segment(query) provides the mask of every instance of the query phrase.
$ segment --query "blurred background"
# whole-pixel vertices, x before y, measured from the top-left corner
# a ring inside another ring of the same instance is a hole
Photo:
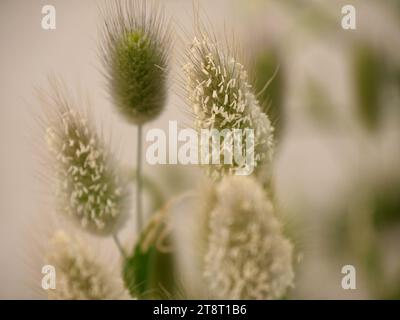
[[[396,0],[348,0],[344,1],[288,0],[199,0],[198,4],[215,28],[233,29],[239,42],[244,49],[256,90],[261,90],[276,71],[276,76],[261,98],[276,128],[277,148],[274,167],[274,194],[286,227],[296,246],[299,260],[296,271],[295,287],[288,298],[353,299],[379,298],[400,299],[400,2]],[[135,129],[119,119],[107,97],[98,57],[100,19],[97,8],[100,1],[56,0],[0,0],[0,144],[3,151],[0,158],[0,299],[42,297],[32,287],[32,273],[40,273],[40,269],[32,270],[36,244],[29,239],[40,230],[37,217],[52,209],[38,177],[43,170],[37,148],[44,140],[37,130],[37,118],[41,111],[34,95],[34,87],[46,87],[49,72],[61,76],[71,87],[89,94],[95,120],[116,142],[116,151],[126,166],[134,165]],[[156,181],[162,197],[169,197],[185,189],[195,187],[202,174],[197,167],[165,166],[152,167],[145,165],[145,172]],[[180,59],[174,59],[171,74],[171,90],[167,109],[160,118],[145,126],[145,131],[153,127],[167,129],[169,120],[177,120],[184,126],[189,121],[182,110],[186,106],[176,93],[174,81],[180,69]],[[184,0],[163,0],[166,10],[175,23],[175,33],[180,44],[175,47],[177,51],[182,49],[182,30],[191,30],[193,21],[192,2]],[[357,290],[342,290],[342,265],[354,265],[357,272]],[[41,29],[42,7],[48,3],[56,7],[56,30]],[[343,30],[341,7],[350,3],[356,8],[356,30]],[[110,241],[101,239],[101,250],[115,249]],[[128,236],[133,229],[128,225],[124,231]],[[46,224],[47,220],[39,219],[39,224]]]

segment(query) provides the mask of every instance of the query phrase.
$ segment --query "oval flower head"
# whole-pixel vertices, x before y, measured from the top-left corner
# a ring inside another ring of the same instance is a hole
[[[60,92],[56,92],[52,99],[47,101],[53,112],[54,116],[49,117],[46,133],[47,142],[51,157],[56,187],[56,196],[58,211],[70,217],[81,225],[84,229],[99,235],[108,235],[114,232],[124,222],[128,209],[128,188],[119,171],[114,160],[87,117],[72,108],[67,97],[63,97]]]
[[[169,28],[159,8],[154,5],[148,5],[149,1],[129,0],[109,1],[103,10],[104,22],[102,34],[101,52],[110,94],[116,106],[125,119],[134,124],[142,124],[157,117],[163,109],[167,98],[167,74],[168,54],[171,43]]]
[[[262,164],[269,164],[272,159],[273,151],[273,128],[267,115],[263,112],[250,84],[246,69],[238,60],[236,51],[228,45],[224,45],[215,38],[199,28],[193,41],[191,48],[187,51],[184,69],[186,80],[185,93],[195,119],[195,125],[198,130],[217,130],[220,135],[220,149],[214,149],[209,153],[208,166],[211,176],[218,178],[226,174],[232,174],[246,165],[250,166],[248,173]],[[230,150],[233,155],[233,161],[227,161],[226,150]],[[212,155],[216,151],[221,163],[217,163],[211,159]],[[247,156],[253,163],[243,159]],[[233,132],[239,132],[240,136],[235,136]],[[235,159],[235,153],[242,156]],[[200,155],[204,165],[204,155]],[[228,135],[223,135],[228,129]],[[203,152],[204,144],[201,148]],[[233,148],[229,149],[230,144]]]
[[[127,293],[122,284],[111,270],[108,269],[97,260],[94,254],[84,242],[80,239],[75,237],[71,237],[62,231],[57,231],[50,241],[50,245],[45,260],[47,264],[54,266],[56,279],[55,283],[56,288],[48,290],[48,298],[56,300],[66,299],[69,300],[84,300],[123,299],[128,297]]]
[[[292,286],[294,275],[292,263],[293,248],[291,242],[283,235],[281,226],[274,214],[274,208],[259,184],[253,177],[243,177],[234,176],[225,178],[217,185],[215,207],[210,213],[208,245],[204,266],[205,270],[204,274],[207,282],[209,292],[213,298],[222,299],[270,299],[281,298],[285,293],[288,287]]]

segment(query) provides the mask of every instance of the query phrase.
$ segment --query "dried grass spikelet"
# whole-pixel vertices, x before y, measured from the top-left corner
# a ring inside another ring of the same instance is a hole
[[[60,83],[55,80],[52,84],[52,94],[40,94],[41,102],[46,106],[48,113],[45,123],[47,144],[50,152],[50,160],[52,172],[52,181],[54,178],[57,211],[70,217],[86,230],[98,235],[109,235],[121,226],[127,216],[129,195],[128,185],[121,174],[115,160],[96,131],[88,116],[84,113],[77,111],[74,101],[62,87]]]
[[[123,299],[128,298],[127,292],[123,289],[122,281],[119,281],[111,271],[97,261],[95,256],[86,243],[79,238],[70,236],[62,231],[57,231],[50,241],[50,245],[46,257],[46,263],[55,267],[56,275],[56,289],[48,289],[48,299],[88,300],[113,299]]]
[[[150,6],[149,1],[129,0],[120,0],[106,3],[103,9],[104,23],[102,30],[101,54],[110,93],[118,109],[125,119],[134,124],[142,124],[156,118],[162,111],[166,102],[167,92],[168,57],[171,44],[170,25],[166,21],[160,8],[156,6],[152,1]]]
[[[256,171],[260,164],[268,164],[272,161],[273,151],[273,127],[267,115],[263,113],[249,80],[246,69],[239,61],[239,51],[230,44],[219,40],[204,27],[199,25],[195,31],[195,37],[190,48],[186,54],[186,61],[184,65],[185,83],[185,95],[195,119],[195,126],[198,130],[205,129],[217,129],[220,133],[225,129],[233,130],[238,129],[252,129],[254,133],[254,156]],[[230,174],[241,164],[224,164],[222,160],[220,164],[215,164],[208,166],[211,176],[217,178],[226,174]],[[246,154],[245,149],[246,135],[244,134],[242,140],[242,155]],[[225,149],[223,148],[224,138],[221,138],[221,158]]]
[[[222,299],[273,299],[283,297],[288,287],[292,286],[294,277],[292,261],[293,247],[290,241],[283,235],[281,226],[274,214],[274,209],[272,204],[257,181],[252,177],[243,177],[234,176],[224,178],[218,185],[216,189],[216,203],[210,215],[209,225],[208,248],[205,258],[205,277],[211,297]]]

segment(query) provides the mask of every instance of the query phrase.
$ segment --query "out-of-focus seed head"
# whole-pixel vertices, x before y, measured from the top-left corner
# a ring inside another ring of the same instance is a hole
[[[293,253],[293,247],[290,241],[283,235],[281,226],[274,214],[274,208],[261,186],[253,177],[243,177],[233,176],[224,178],[218,185],[216,191],[216,204],[210,215],[209,226],[208,249],[205,257],[204,272],[210,294],[213,298],[224,299],[270,299],[281,298],[285,293],[288,287],[292,286],[294,277],[292,257]]]
[[[170,28],[159,7],[153,4],[148,6],[149,1],[129,0],[120,0],[107,3],[103,10],[104,22],[102,33],[101,53],[110,94],[116,106],[125,119],[134,124],[141,124],[154,119],[161,113],[166,103],[167,93],[168,54],[171,45]]]
[[[62,213],[76,221],[86,230],[99,235],[108,235],[114,232],[124,222],[127,215],[129,190],[126,182],[121,175],[115,161],[102,140],[95,131],[94,127],[86,115],[77,111],[72,107],[73,103],[57,89],[45,102],[52,112],[52,116],[48,117],[46,124],[46,136],[51,162],[52,175],[55,179],[55,189],[57,205],[57,211]]]
[[[46,263],[55,267],[56,275],[56,289],[48,289],[48,298],[60,300],[62,299],[75,300],[124,299],[128,296],[122,285],[122,281],[118,281],[113,273],[104,266],[98,262],[94,254],[83,241],[75,237],[71,237],[62,231],[57,231],[51,240],[49,248],[45,259]]]

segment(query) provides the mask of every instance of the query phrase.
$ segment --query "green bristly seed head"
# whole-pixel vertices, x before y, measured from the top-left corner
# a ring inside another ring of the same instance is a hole
[[[104,38],[102,46],[103,57],[110,93],[118,110],[128,122],[136,124],[143,124],[156,118],[162,111],[166,102],[167,94],[167,61],[169,42],[168,27],[164,32],[162,16],[154,8],[147,10],[145,4],[139,4],[135,1],[119,1],[112,5],[107,15],[104,32]]]
[[[116,49],[113,68],[114,77],[113,86],[114,97],[117,105],[122,113],[133,122],[138,123],[146,122],[156,117],[160,114],[165,103],[166,97],[165,71],[162,68],[162,62],[158,50],[141,31],[135,31],[124,36],[121,40]]]

